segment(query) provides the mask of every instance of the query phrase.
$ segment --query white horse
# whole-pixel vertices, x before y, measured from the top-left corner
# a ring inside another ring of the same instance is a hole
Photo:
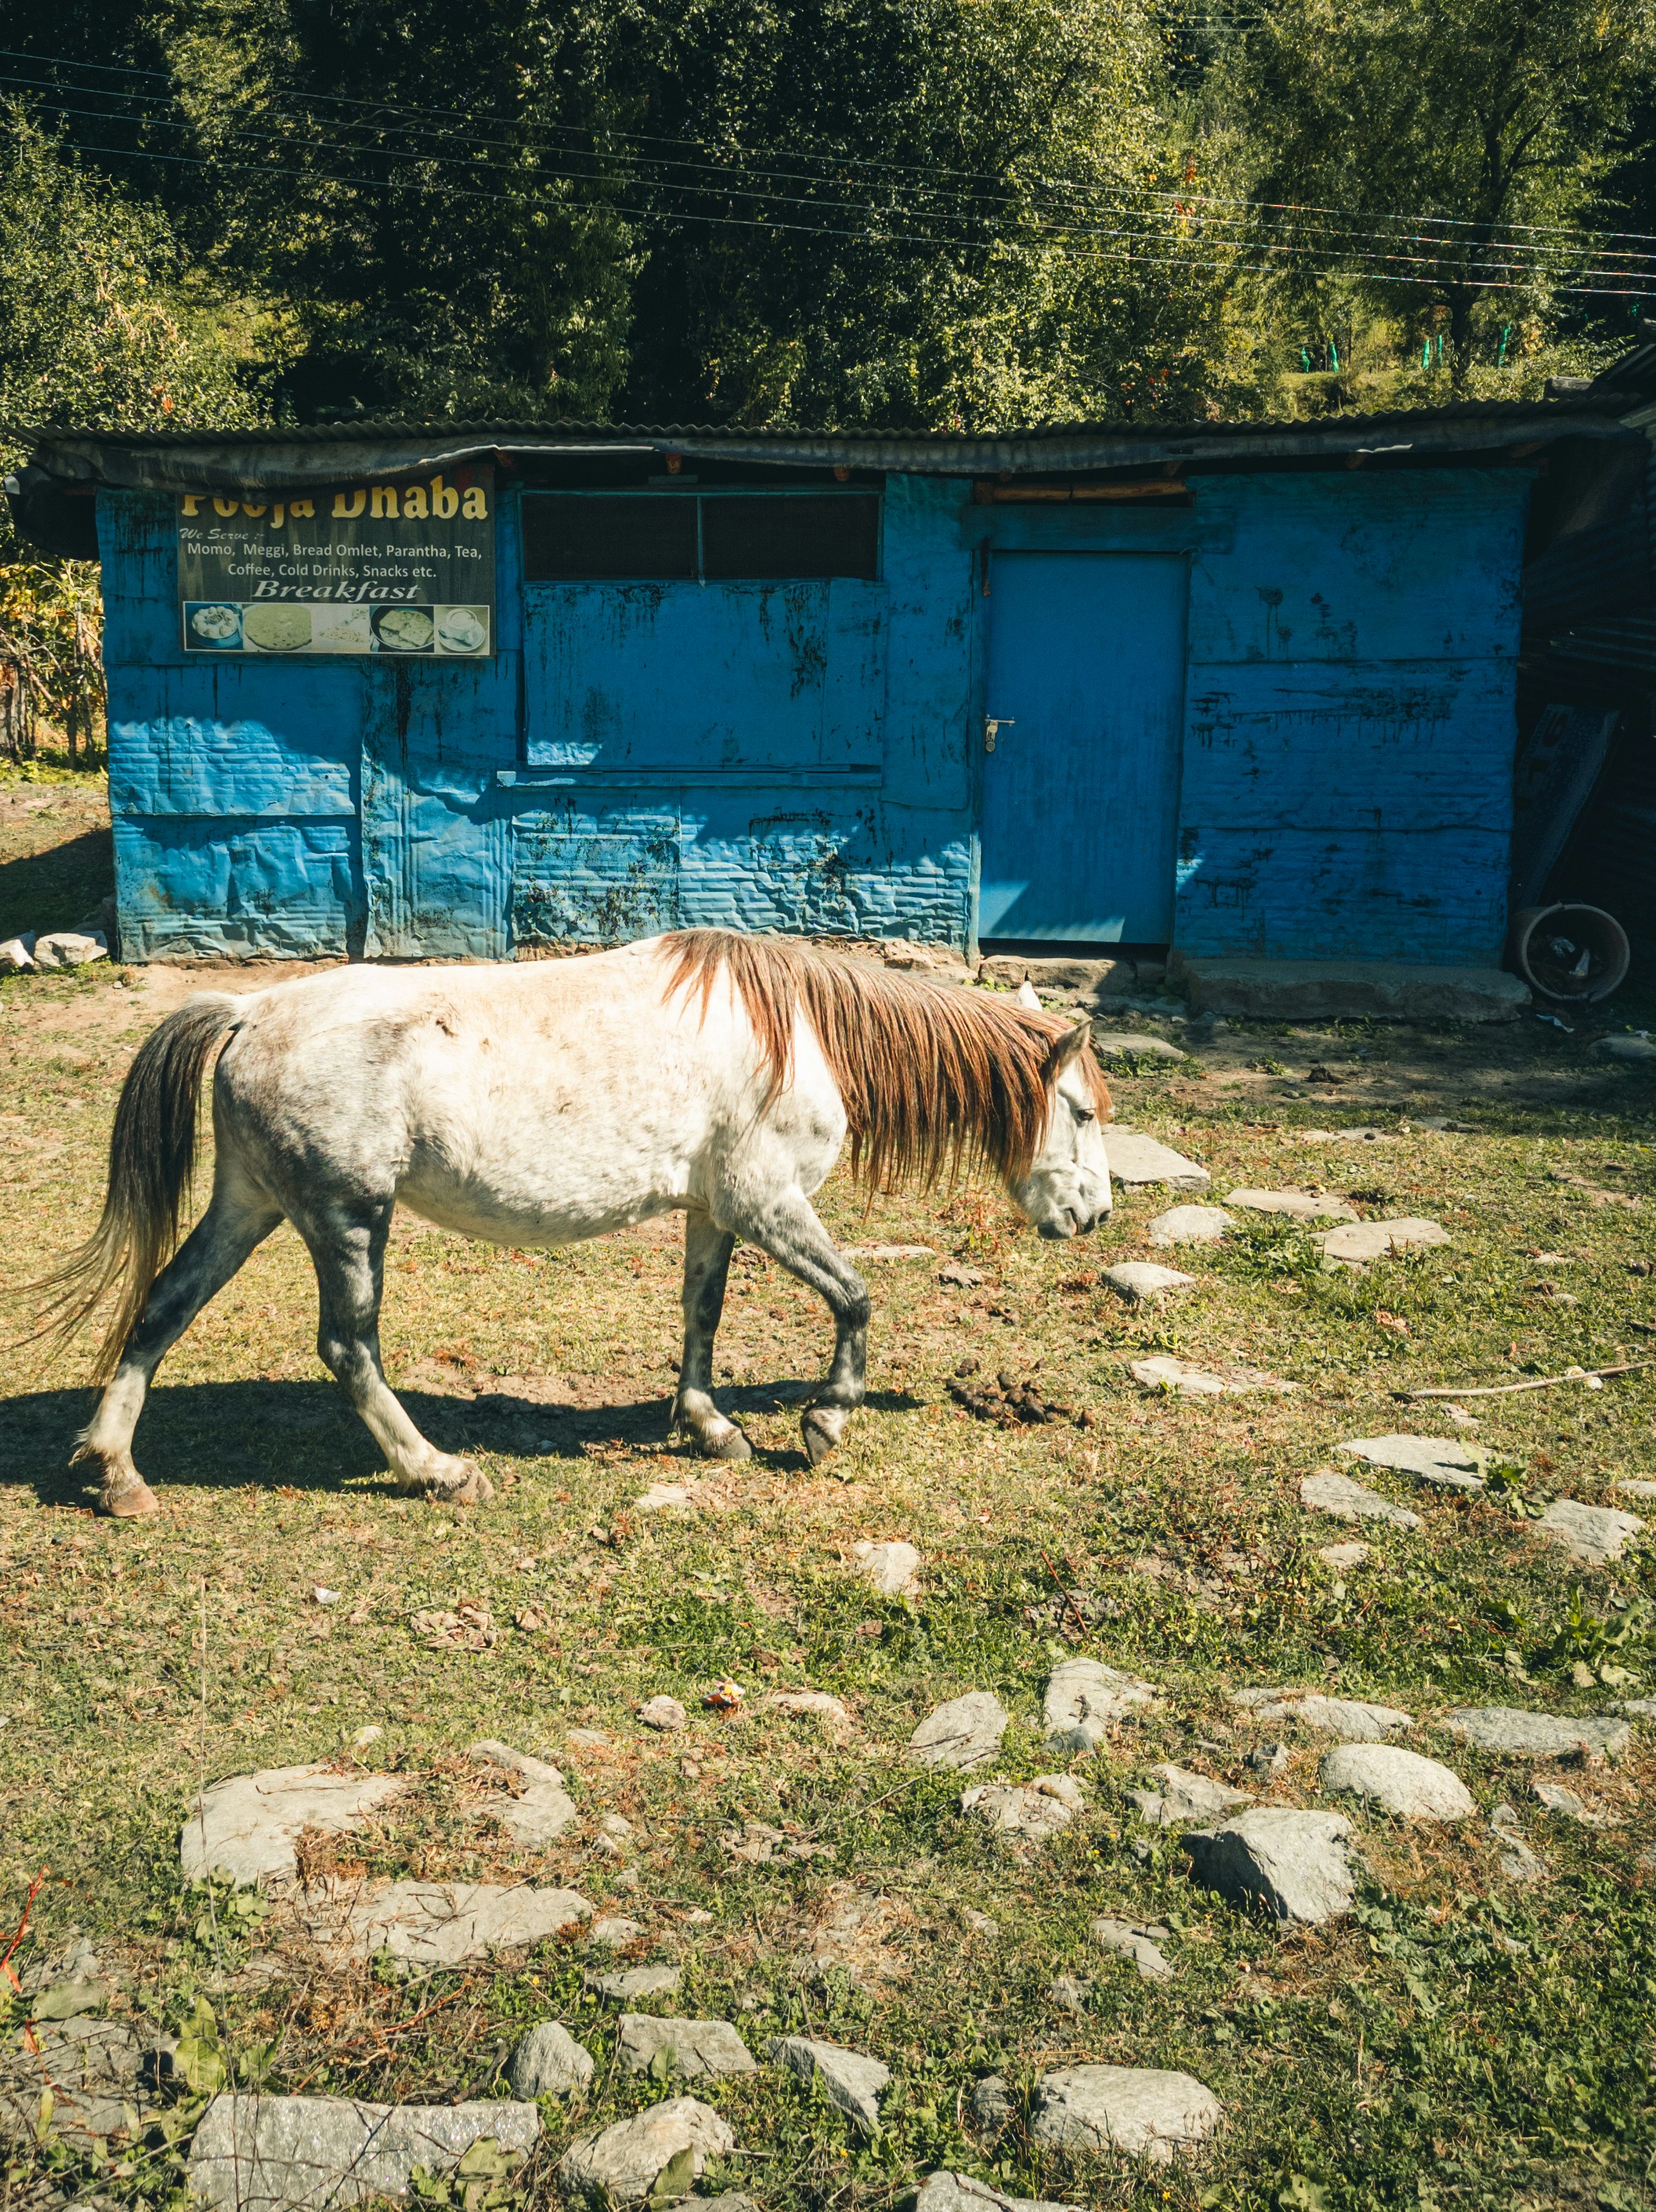
[[[285,1218],[309,1248],[319,1285],[318,1351],[382,1449],[397,1486],[473,1504],[492,1494],[474,1462],[439,1451],[421,1434],[383,1377],[378,1336],[384,1253],[397,1203],[440,1226],[506,1246],[555,1246],[591,1238],[676,1209],[686,1214],[683,1360],[670,1421],[702,1455],[742,1460],[749,1444],[712,1399],[713,1348],[735,1240],[753,1242],[824,1298],[836,1325],[834,1360],[802,1419],[812,1464],[835,1448],[864,1393],[869,1295],[810,1204],[850,1136],[852,1166],[878,1187],[981,1162],[997,1171],[1022,1212],[1048,1238],[1088,1233],[1111,1205],[1101,1120],[1110,1106],[1083,1022],[1074,1027],[1023,1002],[886,973],[783,940],[692,931],[551,963],[439,968],[349,967],[239,995],[203,992],[161,1023],[135,1058],[114,1117],[107,1194],[99,1229],[47,1282],[49,1324],[66,1336],[113,1290],[119,1293],[97,1365],[105,1392],[75,1455],[100,1470],[101,1510],[124,1517],[157,1510],[131,1455],[132,1436],[156,1366],[197,1314]],[[198,1093],[214,1054],[214,1190],[204,1216],[173,1255],[194,1159]]]

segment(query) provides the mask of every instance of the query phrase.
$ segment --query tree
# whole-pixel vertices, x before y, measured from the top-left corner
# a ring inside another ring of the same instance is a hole
[[[1372,299],[1429,337],[1437,315],[1455,388],[1466,387],[1479,342],[1501,327],[1553,313],[1561,299],[1605,297],[1640,283],[1603,242],[1584,236],[1599,186],[1623,149],[1656,52],[1656,6],[1647,0],[1279,0],[1237,51],[1228,70],[1230,105],[1246,118],[1257,153],[1253,198],[1277,205],[1250,226],[1255,257],[1278,264],[1277,289],[1304,304],[1333,270],[1357,282]]]

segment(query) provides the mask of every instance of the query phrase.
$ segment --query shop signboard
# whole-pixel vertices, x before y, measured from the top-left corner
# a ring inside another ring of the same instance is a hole
[[[491,467],[467,465],[425,477],[244,497],[204,490],[179,495],[179,585],[183,642],[187,653],[292,655],[392,654],[405,659],[483,658],[494,652],[494,486]]]

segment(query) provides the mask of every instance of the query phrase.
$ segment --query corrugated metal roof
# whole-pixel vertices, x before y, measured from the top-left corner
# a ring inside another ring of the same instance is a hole
[[[1053,422],[984,436],[906,428],[839,431],[712,425],[641,425],[575,422],[368,421],[243,432],[185,428],[118,433],[38,425],[17,430],[50,474],[72,481],[160,490],[275,489],[355,477],[422,471],[498,454],[521,461],[610,450],[671,450],[775,464],[833,465],[954,476],[1143,469],[1180,461],[1206,466],[1301,459],[1326,453],[1397,459],[1495,451],[1561,436],[1619,437],[1629,434],[1606,399],[1576,394],[1542,402],[1469,402],[1296,422]]]

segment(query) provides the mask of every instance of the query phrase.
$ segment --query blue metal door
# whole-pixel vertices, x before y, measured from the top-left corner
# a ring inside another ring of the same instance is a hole
[[[990,601],[979,938],[1162,943],[1171,938],[1186,646],[1186,570],[1183,557],[1168,555],[1004,552],[992,556]]]

